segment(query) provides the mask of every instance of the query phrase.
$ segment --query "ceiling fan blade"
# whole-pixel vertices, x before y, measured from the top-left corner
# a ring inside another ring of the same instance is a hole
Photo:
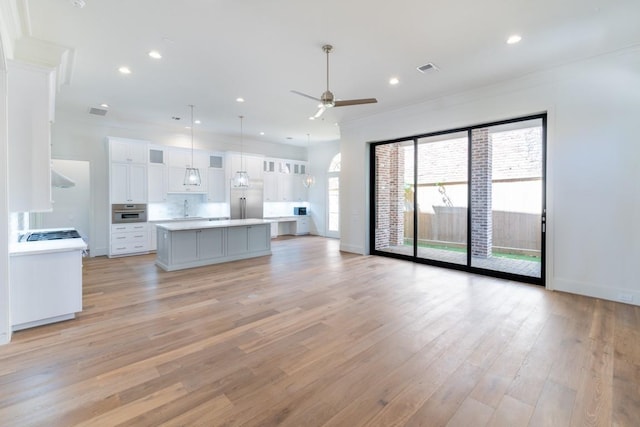
[[[327,109],[323,106],[320,106],[319,110],[318,111],[313,117],[315,118],[319,118],[326,110]]]
[[[364,98],[366,99],[361,99],[341,100],[335,101],[335,107],[347,106],[364,104],[377,103],[377,99],[373,98]]]
[[[320,99],[306,94],[298,91],[292,90],[291,91],[292,93],[320,102],[321,101]]]

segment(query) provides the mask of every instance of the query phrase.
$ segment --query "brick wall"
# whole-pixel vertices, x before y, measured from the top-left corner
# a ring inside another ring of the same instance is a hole
[[[492,252],[492,160],[492,146],[488,128],[482,129],[474,129],[472,133],[471,155],[472,159],[471,192],[471,202],[472,206],[471,217],[471,247],[472,256],[482,257],[486,258],[491,256]]]
[[[376,161],[376,180],[375,184],[376,202],[375,249],[383,249],[391,246],[402,245],[404,241],[404,205],[405,193],[404,189],[405,153],[398,144],[389,144],[375,147]]]

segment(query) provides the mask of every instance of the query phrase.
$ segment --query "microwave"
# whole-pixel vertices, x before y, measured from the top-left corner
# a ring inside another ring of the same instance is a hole
[[[137,222],[147,222],[147,204],[112,204],[112,224]]]
[[[305,207],[294,207],[294,215],[307,215],[307,208]]]

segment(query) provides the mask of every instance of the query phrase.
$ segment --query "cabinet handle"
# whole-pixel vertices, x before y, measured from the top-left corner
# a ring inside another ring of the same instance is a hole
[[[118,236],[120,237],[116,237],[116,240],[126,240],[126,236]]]

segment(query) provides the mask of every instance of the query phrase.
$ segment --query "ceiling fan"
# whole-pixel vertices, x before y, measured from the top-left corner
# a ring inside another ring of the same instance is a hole
[[[377,103],[377,99],[373,98],[356,99],[346,100],[336,100],[333,94],[329,89],[329,54],[332,50],[333,46],[327,44],[321,47],[327,56],[327,88],[320,98],[317,98],[298,91],[292,90],[291,92],[316,101],[320,102],[319,109],[313,118],[317,118],[321,116],[327,108],[355,105]]]

